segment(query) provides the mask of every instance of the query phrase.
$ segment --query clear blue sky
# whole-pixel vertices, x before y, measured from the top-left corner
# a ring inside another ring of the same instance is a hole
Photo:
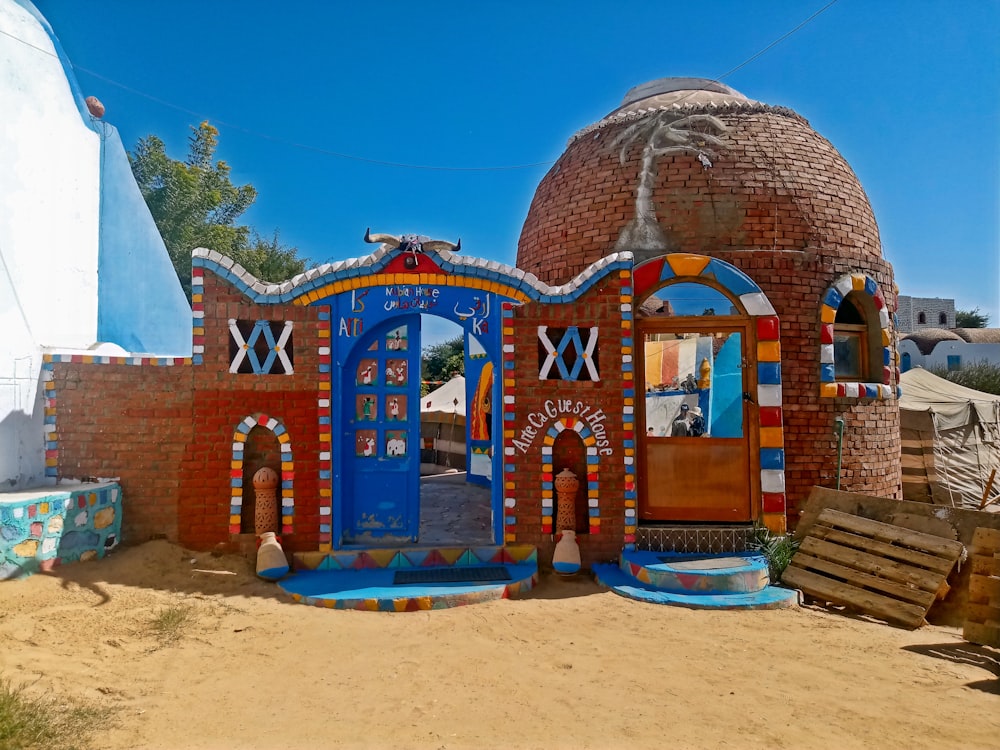
[[[520,229],[536,185],[549,167],[488,171],[406,169],[341,158],[291,143],[375,160],[442,167],[498,167],[554,161],[570,135],[616,108],[627,88],[665,75],[717,78],[743,63],[826,5],[828,0],[665,2],[337,2],[266,3],[252,0],[91,0],[34,0],[64,45],[85,95],[99,96],[128,149],[150,132],[162,138],[174,158],[184,158],[189,126],[207,118],[221,129],[219,155],[233,166],[235,182],[252,182],[260,196],[245,220],[266,235],[274,229],[315,263],[367,254],[363,230],[419,233],[462,242],[467,254],[513,263]],[[884,246],[903,294],[954,298],[959,309],[981,308],[1000,327],[1000,1],[839,0],[800,30],[723,80],[751,98],[795,109],[837,147],[855,169],[873,205]]]

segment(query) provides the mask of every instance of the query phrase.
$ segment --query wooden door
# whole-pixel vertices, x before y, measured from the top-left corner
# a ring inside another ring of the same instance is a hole
[[[639,370],[640,477],[639,520],[666,522],[746,522],[752,520],[753,475],[750,458],[752,393],[755,388],[747,361],[747,348],[750,329],[746,322],[732,318],[725,320],[696,321],[680,319],[641,321],[637,330],[641,366]]]
[[[420,398],[420,315],[410,315],[398,318],[378,329],[373,336],[361,343],[349,358],[344,373],[342,414],[343,422],[341,455],[344,469],[344,536],[347,543],[376,542],[380,540],[389,543],[416,541],[419,526]]]

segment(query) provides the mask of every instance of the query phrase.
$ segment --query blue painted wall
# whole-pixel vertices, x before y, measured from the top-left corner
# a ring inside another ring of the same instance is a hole
[[[105,123],[98,123],[102,127],[100,230],[98,273],[98,340],[116,343],[129,351],[188,356],[191,352],[191,310],[173,268],[163,241],[132,174],[126,151],[115,128]]]

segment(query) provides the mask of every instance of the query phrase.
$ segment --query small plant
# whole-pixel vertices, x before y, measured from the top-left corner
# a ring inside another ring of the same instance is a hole
[[[14,750],[44,748],[53,750],[91,747],[86,741],[89,735],[98,728],[107,724],[107,715],[104,710],[85,705],[66,705],[52,696],[34,697],[27,694],[22,686],[16,686],[8,679],[0,677],[0,748]]]
[[[754,524],[751,547],[763,555],[767,562],[771,582],[775,583],[780,581],[782,575],[800,545],[800,541],[789,534],[776,534],[772,532],[764,525],[758,522]]]
[[[168,644],[177,641],[183,634],[184,629],[192,622],[192,614],[190,608],[185,606],[171,606],[160,611],[150,622],[150,629],[162,644]]]

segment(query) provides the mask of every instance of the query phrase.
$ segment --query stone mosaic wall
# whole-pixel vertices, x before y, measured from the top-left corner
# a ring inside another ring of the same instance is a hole
[[[14,578],[40,571],[48,571],[61,564],[102,558],[121,541],[122,495],[120,486],[116,483],[81,484],[72,489],[15,493],[6,497],[0,494],[0,580]]]

